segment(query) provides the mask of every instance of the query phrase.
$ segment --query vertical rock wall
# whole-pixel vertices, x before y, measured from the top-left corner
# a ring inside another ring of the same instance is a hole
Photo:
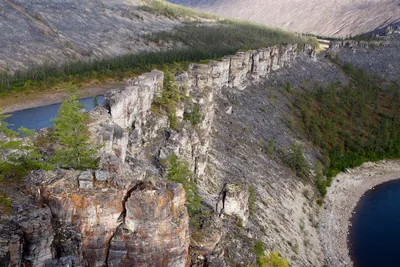
[[[169,184],[167,186],[157,187],[139,187],[132,191],[125,204],[126,208],[125,223],[119,228],[111,240],[108,261],[108,266],[182,266],[186,266],[189,246],[189,233],[188,216],[185,204],[185,193],[181,185]]]
[[[67,171],[39,183],[32,183],[34,195],[38,194],[49,208],[34,216],[29,216],[29,220],[18,225],[22,233],[21,241],[13,243],[6,261],[23,262],[28,266],[47,266],[73,265],[102,266],[106,264],[113,266],[186,266],[188,262],[189,235],[188,226],[188,216],[185,205],[185,195],[181,186],[150,183],[146,186],[140,188],[140,180],[145,177],[148,169],[154,169],[142,143],[151,142],[154,137],[162,137],[156,156],[162,159],[173,152],[179,157],[188,161],[199,182],[205,176],[211,131],[215,114],[214,98],[224,87],[242,90],[249,84],[267,77],[270,72],[289,65],[297,57],[297,45],[288,45],[261,49],[254,51],[240,52],[233,56],[206,64],[191,64],[187,72],[176,75],[177,84],[182,88],[186,88],[189,103],[178,105],[177,112],[182,127],[177,131],[158,132],[168,128],[163,118],[156,119],[155,124],[149,124],[151,102],[162,91],[163,73],[159,71],[153,71],[128,81],[126,89],[111,92],[106,97],[106,108],[100,107],[91,112],[90,130],[95,141],[103,145],[101,153],[101,165],[104,171],[108,172],[104,179],[96,181],[90,174],[84,189],[78,181],[79,172]],[[196,130],[182,118],[188,107],[197,106],[204,118]],[[242,212],[227,194],[224,204],[226,213],[239,215],[245,221],[248,211]],[[209,243],[210,247],[215,247],[221,235],[217,230],[215,236]],[[312,56],[312,47],[305,47],[304,52]],[[136,165],[129,165],[126,160],[129,154],[129,161],[142,162]],[[216,219],[216,224],[219,228],[222,224]],[[22,248],[22,252],[17,247]]]

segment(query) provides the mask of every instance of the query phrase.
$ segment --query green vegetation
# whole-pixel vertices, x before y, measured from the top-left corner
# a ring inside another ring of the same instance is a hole
[[[263,242],[259,241],[256,241],[253,247],[257,259],[257,263],[259,267],[287,267],[289,266],[288,261],[280,256],[278,252],[273,252],[267,255],[265,253],[265,248]]]
[[[95,147],[91,144],[88,129],[85,123],[86,123],[89,118],[88,114],[81,111],[83,106],[75,96],[71,96],[70,98],[63,102],[59,110],[57,117],[53,120],[54,124],[54,129],[53,138],[59,142],[51,161],[63,168],[83,169],[96,169],[98,165],[98,160],[97,155],[99,151],[99,147]]]
[[[166,1],[160,0],[142,0],[146,5],[140,6],[140,9],[147,12],[167,17],[171,19],[177,19],[181,17],[188,17],[213,19],[217,19],[218,17],[209,13],[201,12],[191,9],[178,5],[170,3]]]
[[[288,82],[286,82],[284,86],[284,90],[288,93],[291,93],[292,89],[292,87],[290,83]]]
[[[278,252],[273,252],[259,259],[259,266],[262,267],[289,267],[288,261],[284,258],[280,256]]]
[[[174,154],[170,156],[169,155],[168,160],[167,177],[169,181],[180,183],[184,187],[186,195],[186,204],[190,217],[194,216],[200,212],[202,198],[200,196],[197,192],[196,185],[195,183],[191,181],[192,177],[192,174],[186,161],[180,160],[179,161],[178,157]]]
[[[265,255],[265,250],[264,243],[261,241],[256,241],[253,247],[253,249],[255,253],[257,260]]]
[[[303,34],[303,35],[317,38],[318,39],[333,41],[343,40],[343,38],[330,37],[326,36],[319,35],[313,34]]]
[[[204,118],[204,117],[201,113],[198,105],[194,105],[190,113],[187,114],[187,113],[184,114],[184,118],[185,120],[189,120],[193,126],[195,126],[202,122]]]
[[[178,87],[174,79],[174,75],[170,74],[169,70],[166,65],[164,69],[164,74],[163,89],[160,97],[153,98],[153,111],[158,112],[159,110],[155,107],[159,107],[160,109],[164,109],[167,113],[170,126],[171,129],[177,130],[176,104],[184,97],[180,92]]]
[[[292,170],[296,173],[296,175],[304,179],[309,177],[310,169],[309,171],[309,166],[304,156],[303,150],[301,146],[297,143],[293,143],[289,154],[287,158],[287,163]]]
[[[10,214],[12,211],[11,201],[8,197],[1,193],[0,194],[0,213],[2,212],[8,214]]]
[[[33,138],[34,132],[24,128],[20,128],[19,130],[25,138],[24,139],[20,138],[20,134],[7,128],[7,124],[4,120],[10,115],[5,115],[0,113],[0,136],[4,136],[0,140],[0,180],[5,179],[19,179],[28,174],[28,170],[45,169],[49,167],[42,161],[42,156],[34,145],[33,142]]]
[[[148,40],[158,43],[162,40],[177,43],[177,47],[184,47],[160,52],[149,52],[137,54],[132,54],[100,60],[92,60],[87,62],[79,61],[67,63],[60,66],[55,64],[47,64],[33,67],[27,70],[20,70],[12,74],[0,72],[0,95],[6,95],[11,92],[15,92],[27,90],[40,90],[57,86],[61,84],[70,84],[75,85],[94,80],[102,81],[107,79],[120,80],[125,77],[150,71],[155,68],[159,68],[179,62],[184,65],[188,62],[198,62],[208,59],[218,59],[224,56],[233,54],[240,50],[257,49],[262,47],[280,44],[295,43],[301,44],[308,43],[317,46],[317,40],[312,37],[305,37],[299,34],[284,31],[246,22],[227,20],[219,20],[209,24],[187,23],[177,27],[173,32],[163,32],[147,36]],[[149,12],[168,16],[174,18],[183,16],[202,17],[214,17],[171,4],[165,1],[153,0],[146,0],[149,5],[140,7]]]
[[[275,147],[274,140],[269,140],[267,150],[268,148],[268,154],[272,155],[274,153],[275,149]]]
[[[202,59],[217,59],[229,54],[233,54],[241,50],[257,49],[262,47],[271,46],[279,44],[296,44],[303,45],[307,42],[317,47],[318,43],[315,38],[307,37],[298,34],[247,22],[228,20],[222,20],[217,23],[213,24],[186,23],[176,27],[174,31],[162,32],[154,34],[148,37],[151,41],[158,42],[164,40],[173,42],[182,43],[186,46],[191,48],[196,54],[208,54]]]
[[[348,64],[344,64],[343,69],[352,80],[347,86],[340,83],[333,83],[326,87],[320,87],[313,90],[304,90],[295,94],[294,103],[299,112],[301,128],[314,144],[321,148],[325,170],[323,174],[327,176],[328,180],[323,180],[321,170],[316,170],[316,184],[322,197],[326,194],[326,187],[330,185],[332,178],[341,171],[358,166],[367,161],[375,161],[383,159],[400,158],[400,86],[393,81],[390,85],[371,76],[367,73]]]
[[[96,96],[94,96],[93,101],[93,107],[95,107],[99,106],[98,97]]]
[[[249,211],[250,215],[254,215],[255,211],[256,196],[256,192],[255,191],[254,186],[250,185],[248,190],[249,194]]]

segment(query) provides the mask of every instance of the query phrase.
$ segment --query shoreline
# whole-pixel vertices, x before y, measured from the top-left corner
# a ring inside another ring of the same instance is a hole
[[[55,91],[32,92],[28,94],[21,94],[11,95],[8,97],[0,98],[0,105],[2,113],[9,113],[21,110],[33,108],[60,103],[65,99],[71,94],[67,91],[63,90]],[[81,98],[91,97],[97,95],[101,95],[111,90],[125,88],[125,82],[114,82],[110,83],[83,86],[85,87],[79,89],[76,93]]]
[[[400,160],[385,160],[377,162],[368,162],[351,170],[347,173],[341,173],[335,177],[326,197],[320,213],[320,238],[326,259],[326,263],[330,266],[354,266],[350,256],[350,249],[348,241],[348,237],[351,224],[351,220],[358,203],[362,196],[377,185],[390,181],[400,179]]]

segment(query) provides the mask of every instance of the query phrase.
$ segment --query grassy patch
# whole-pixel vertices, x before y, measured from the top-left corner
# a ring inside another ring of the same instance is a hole
[[[3,213],[10,214],[12,211],[11,200],[6,196],[4,194],[0,193],[0,211],[5,212]]]
[[[167,17],[171,19],[177,19],[181,17],[203,18],[208,19],[217,19],[218,17],[209,13],[201,12],[188,8],[161,0],[141,0],[146,4],[139,7],[142,10],[150,13],[159,15]]]
[[[250,215],[254,215],[255,213],[255,207],[256,197],[256,193],[254,187],[255,186],[249,186],[248,193],[249,191],[249,211]]]

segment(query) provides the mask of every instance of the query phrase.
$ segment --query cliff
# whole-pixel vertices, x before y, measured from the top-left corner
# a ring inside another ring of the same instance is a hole
[[[22,191],[26,194],[23,200],[30,204],[18,211],[12,220],[5,224],[8,228],[2,234],[2,266],[94,266],[187,266],[191,257],[192,264],[227,264],[220,242],[226,237],[229,227],[226,223],[239,218],[246,225],[252,225],[249,214],[249,184],[242,179],[238,185],[213,178],[209,170],[214,167],[210,162],[216,116],[219,109],[218,100],[224,90],[239,92],[252,84],[257,84],[279,69],[289,67],[300,56],[315,59],[315,51],[309,46],[300,49],[295,45],[286,45],[244,52],[205,64],[191,64],[187,72],[175,74],[176,85],[191,101],[177,104],[176,114],[180,124],[179,129],[171,130],[167,114],[157,114],[152,111],[153,99],[161,95],[164,76],[162,72],[154,70],[135,79],[127,81],[125,89],[112,91],[106,96],[106,105],[93,110],[89,127],[94,141],[103,145],[101,152],[101,170],[81,172],[77,171],[39,171],[28,176]],[[189,219],[185,204],[185,194],[181,185],[165,182],[165,160],[173,154],[188,162],[202,196],[204,208],[209,209],[211,216],[203,219],[200,227],[193,228],[189,239]],[[193,109],[193,105],[197,105],[203,117],[201,123],[195,127],[183,118]],[[254,261],[253,255],[245,261]],[[189,244],[192,248],[189,256]]]
[[[343,259],[337,257],[343,250],[336,248],[337,241],[325,239],[340,236],[339,244],[343,244],[345,229],[338,229],[338,219],[330,220],[330,210],[340,214],[340,209],[324,203],[327,211],[321,210],[316,200],[319,196],[311,179],[301,178],[289,168],[286,161],[294,143],[304,148],[304,158],[313,169],[315,160],[323,157],[320,151],[294,124],[299,115],[294,112],[294,90],[305,90],[335,83],[351,83],[351,77],[346,76],[342,68],[323,54],[319,56],[311,46],[283,45],[244,52],[205,64],[190,64],[186,71],[175,73],[173,83],[180,96],[174,103],[173,114],[169,114],[165,107],[159,105],[168,76],[157,69],[126,82],[126,89],[108,92],[105,105],[92,110],[88,124],[93,141],[102,145],[99,170],[91,171],[58,170],[33,172],[20,184],[10,186],[9,191],[13,204],[11,214],[0,213],[0,266],[247,266],[256,264],[255,246],[263,243],[266,253],[277,251],[294,266],[321,266],[326,263],[341,264]],[[370,72],[384,74],[386,81],[398,81],[399,36],[393,34],[371,49],[371,43],[351,41],[332,43],[330,52],[337,53],[339,63],[349,62]],[[187,212],[186,193],[181,185],[168,181],[168,159],[173,154],[186,162],[202,199],[200,209],[194,215]],[[348,195],[350,191],[342,191],[335,181],[333,191],[338,190]],[[341,201],[332,196],[327,196],[339,205]],[[170,120],[176,116],[175,126]],[[192,119],[197,111],[197,121]]]

